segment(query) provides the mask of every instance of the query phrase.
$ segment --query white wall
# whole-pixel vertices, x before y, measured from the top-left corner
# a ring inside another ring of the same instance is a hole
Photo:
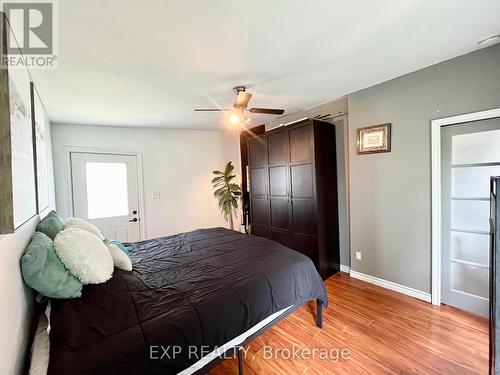
[[[20,259],[34,232],[39,220],[38,215],[19,228],[14,234],[0,235],[0,367],[0,374],[22,374],[29,335],[29,326],[31,318],[34,296],[32,290],[24,284],[20,270]],[[42,217],[55,207],[55,201],[53,180],[52,157],[50,131],[50,124],[47,119],[47,152],[49,184],[49,208],[41,213]]]
[[[58,211],[65,217],[72,216],[67,184],[67,155],[64,146],[71,146],[142,153],[143,167],[145,214],[142,218],[146,225],[146,239],[173,234],[194,229],[228,225],[221,215],[214,197],[211,182],[213,169],[222,169],[226,163],[231,160],[237,169],[238,183],[241,175],[240,170],[239,138],[238,131],[202,131],[99,126],[71,125],[59,124],[53,126],[54,163]],[[152,199],[152,191],[161,191],[160,199]]]

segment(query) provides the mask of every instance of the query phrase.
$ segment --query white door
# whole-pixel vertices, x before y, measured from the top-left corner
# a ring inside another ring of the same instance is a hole
[[[489,308],[489,252],[490,176],[500,176],[500,120],[492,119],[443,127],[441,131],[442,137],[441,153],[442,169],[442,262],[442,302],[476,314],[488,316]]]
[[[132,242],[141,240],[138,186],[137,163],[137,157],[133,155],[94,153],[70,152],[74,216],[91,222],[101,230],[105,238],[118,240],[122,242]]]

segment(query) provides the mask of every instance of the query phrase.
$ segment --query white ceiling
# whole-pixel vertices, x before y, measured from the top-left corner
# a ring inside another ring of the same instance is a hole
[[[194,113],[194,107],[230,106],[235,97],[231,90],[234,85],[245,84],[254,95],[249,106],[284,108],[287,114],[317,105],[369,86],[477,49],[479,40],[500,33],[500,0],[271,0],[146,0],[58,0],[59,65],[57,70],[37,70],[33,74],[50,118],[53,122],[105,125],[146,126],[199,129],[221,129],[228,126],[223,115],[215,113]],[[269,115],[251,116],[251,124],[255,125],[270,120]]]

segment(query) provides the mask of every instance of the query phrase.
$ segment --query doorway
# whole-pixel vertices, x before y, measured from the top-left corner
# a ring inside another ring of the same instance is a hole
[[[142,239],[141,208],[138,155],[128,154],[118,154],[90,152],[74,152],[70,151],[71,179],[71,194],[74,216],[88,221],[99,227],[105,238],[118,240],[122,242],[134,242]]]

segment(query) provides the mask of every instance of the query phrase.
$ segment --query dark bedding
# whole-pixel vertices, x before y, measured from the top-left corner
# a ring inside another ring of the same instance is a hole
[[[326,305],[327,297],[323,283],[310,259],[303,255],[264,238],[248,236],[221,228],[199,230],[172,236],[128,244],[133,264],[132,273],[115,269],[114,276],[104,284],[84,286],[82,298],[71,300],[53,300],[51,314],[50,351],[49,374],[175,374],[190,366],[211,350],[231,340],[275,312],[292,305],[298,305],[310,300],[318,299]]]

